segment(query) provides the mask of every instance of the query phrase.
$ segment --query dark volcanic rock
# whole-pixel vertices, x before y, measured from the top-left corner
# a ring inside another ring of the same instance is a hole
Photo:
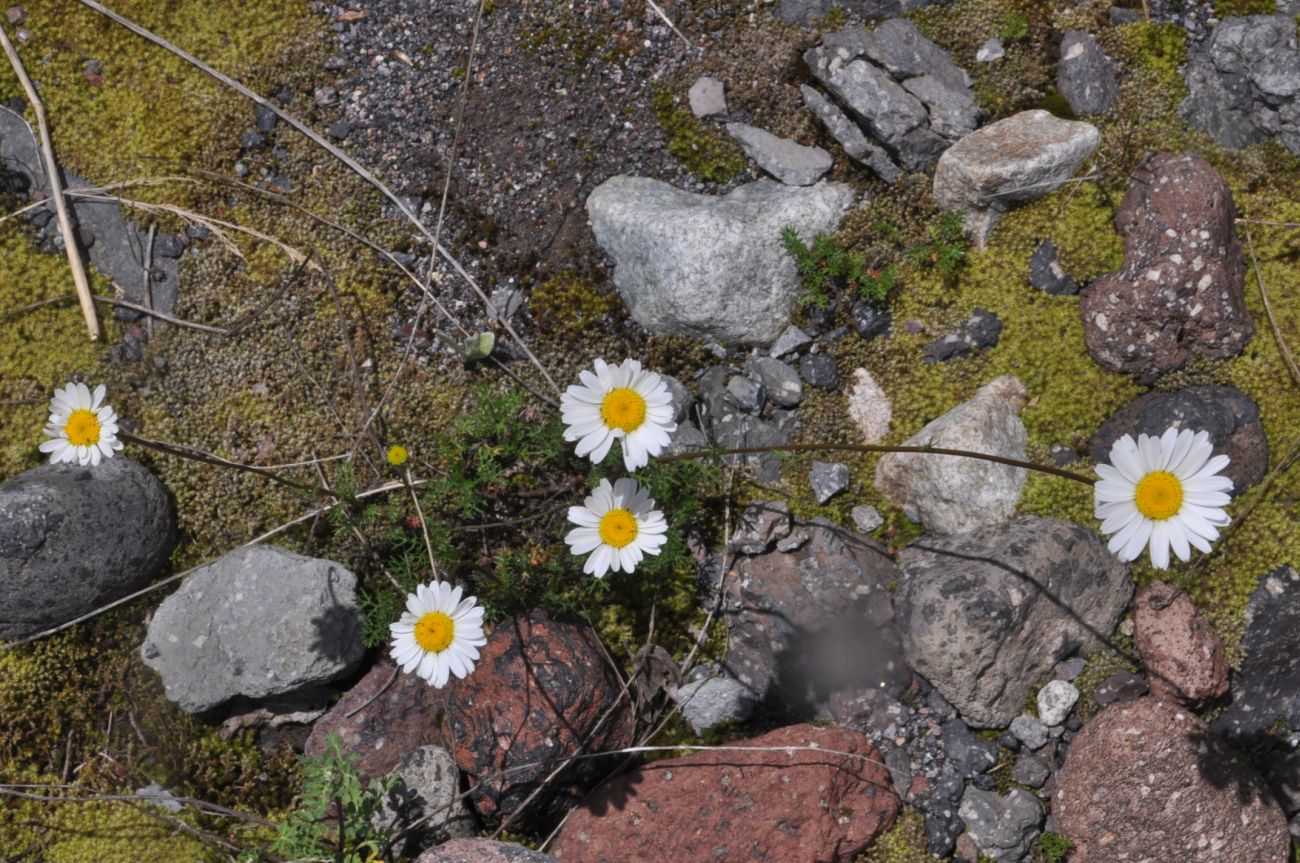
[[[716,751],[657,761],[611,781],[592,794],[566,821],[553,850],[564,863],[599,863],[638,860],[713,861],[717,863],[748,863],[752,861],[823,861],[852,859],[893,823],[900,803],[879,753],[861,734],[843,729],[794,725],[736,744],[736,751]],[[742,747],[784,747],[801,747],[783,751],[742,751]],[[808,751],[810,746],[836,753]]]
[[[1065,273],[1058,262],[1057,246],[1048,238],[1038,246],[1030,259],[1029,281],[1034,287],[1056,296],[1065,296],[1077,294],[1080,287],[1075,280]]]
[[[1233,480],[1232,496],[1238,495],[1263,479],[1268,466],[1268,446],[1257,405],[1247,394],[1231,386],[1194,386],[1171,392],[1149,392],[1138,397],[1107,419],[1089,441],[1089,455],[1096,462],[1108,461],[1111,445],[1126,433],[1136,440],[1139,433],[1157,437],[1171,427],[1207,431],[1216,453],[1229,456],[1230,462],[1222,473]]]
[[[926,345],[924,349],[929,358],[942,362],[969,355],[973,350],[996,346],[1000,337],[1002,326],[1000,318],[997,314],[980,309],[975,309],[971,317],[955,332]]]
[[[0,640],[18,639],[62,623],[141,588],[163,571],[175,540],[175,525],[166,489],[145,467],[120,455],[91,468],[67,464],[45,464],[22,473],[0,484]]]
[[[1109,110],[1118,96],[1119,89],[1112,61],[1103,53],[1094,35],[1078,30],[1070,30],[1065,33],[1060,46],[1061,61],[1058,68],[1057,89],[1066,98],[1075,114],[1103,114]]]
[[[1234,231],[1235,206],[1229,189],[1217,171],[1199,156],[1162,153],[1147,158],[1137,170],[1116,216],[1116,225],[1125,238],[1125,263],[1123,269],[1103,276],[1082,291],[1080,309],[1087,345],[1094,359],[1106,370],[1127,373],[1146,384],[1166,373],[1183,367],[1194,353],[1220,360],[1238,354],[1254,334],[1254,326],[1245,305],[1243,251]]]
[[[610,766],[599,758],[571,761],[534,796],[563,758],[581,753],[616,749],[632,743],[632,708],[622,696],[621,682],[592,629],[587,625],[552,620],[541,611],[506,620],[490,634],[474,673],[456,684],[455,697],[448,705],[447,722],[456,762],[468,776],[470,786],[483,783],[470,799],[483,816],[510,820],[516,828],[545,824],[578,799]]]

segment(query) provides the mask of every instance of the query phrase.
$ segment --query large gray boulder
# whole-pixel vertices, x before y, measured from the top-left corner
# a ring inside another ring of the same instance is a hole
[[[997,220],[1014,204],[1035,200],[1049,194],[1069,179],[1100,143],[1100,133],[1089,123],[1059,119],[1045,110],[1037,109],[1019,113],[974,131],[946,150],[938,160],[933,181],[933,195],[941,207],[964,213],[965,227],[980,248],[984,247],[987,237]]]
[[[362,659],[361,618],[355,596],[356,576],[335,562],[307,557],[273,546],[242,547],[195,571],[156,609],[140,652],[145,663],[161,675],[167,697],[188,713],[206,711],[238,695],[259,699],[330,681],[354,671]]]
[[[143,587],[163,571],[175,541],[175,527],[170,503],[162,483],[141,465],[119,455],[91,468],[59,463],[41,465],[0,484],[0,639],[16,640],[66,622]]]
[[[913,509],[929,533],[946,535],[961,533],[1003,521],[1014,513],[1026,476],[1026,469],[972,458],[918,453],[888,453],[878,462],[875,481],[878,489],[893,503]],[[1018,415],[1026,394],[1023,384],[1012,376],[1000,376],[979,389],[973,397],[929,423],[903,445],[957,449],[1024,460],[1027,433]]]
[[[1107,550],[1105,541],[1093,530],[1070,522],[1027,516],[960,536],[919,539],[899,552],[902,583],[894,595],[895,617],[907,659],[973,726],[1005,727],[1022,711],[1030,690],[1052,674],[1056,662],[1074,653],[1095,651],[1111,635],[1134,591],[1126,566]]]
[[[758,180],[722,196],[689,193],[653,179],[620,175],[603,182],[588,196],[587,209],[597,242],[614,261],[614,281],[633,318],[650,332],[688,335],[725,342],[768,345],[789,323],[792,303],[800,291],[796,265],[781,243],[781,231],[789,226],[807,243],[815,234],[832,232],[854,201],[850,187],[825,181],[809,187],[785,186],[770,180]]]

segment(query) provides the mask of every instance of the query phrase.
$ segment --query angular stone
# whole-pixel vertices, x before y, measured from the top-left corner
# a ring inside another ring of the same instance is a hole
[[[974,131],[947,149],[940,158],[934,174],[933,195],[941,207],[965,214],[965,229],[982,249],[994,224],[1012,204],[1038,199],[1050,193],[1068,180],[1100,143],[1099,130],[1087,123],[1062,120],[1043,110],[1036,109],[1019,113]]]
[[[1103,423],[1088,443],[1089,456],[1097,463],[1108,461],[1111,447],[1122,435],[1129,434],[1136,440],[1139,434],[1158,436],[1170,427],[1207,432],[1217,454],[1229,455],[1230,463],[1221,473],[1233,480],[1232,496],[1237,496],[1263,479],[1268,465],[1268,446],[1258,407],[1247,394],[1232,386],[1193,386],[1170,392],[1146,392],[1120,409]]]
[[[1042,788],[1051,774],[1051,769],[1048,764],[1028,752],[1021,752],[1016,760],[1012,772],[1012,781],[1034,788]]]
[[[1050,675],[1055,663],[1066,656],[1094,651],[1113,631],[1133,592],[1126,566],[1106,550],[1105,542],[1094,530],[1067,522],[1027,516],[951,538],[921,538],[898,553],[903,579],[894,596],[896,620],[908,660],[973,726],[1005,727],[1021,710],[1032,686]]]
[[[1135,644],[1147,669],[1152,693],[1155,697],[1190,706],[1221,696],[1228,691],[1228,663],[1223,643],[1208,622],[1199,614],[1187,593],[1158,580],[1140,589],[1134,601]]]
[[[200,713],[239,695],[257,699],[277,695],[343,677],[357,668],[364,654],[361,632],[361,615],[355,599],[356,577],[336,562],[306,557],[272,545],[241,547],[196,570],[155,611],[140,651],[145,663],[161,675],[167,697],[187,713]]]
[[[974,80],[954,63],[948,52],[924,37],[910,21],[902,18],[891,18],[883,22],[870,33],[871,39],[864,45],[866,56],[900,81],[927,75],[933,76],[946,86],[955,90],[969,90]]]
[[[791,325],[786,328],[771,346],[769,353],[772,358],[780,358],[796,352],[812,343],[812,337],[796,326]]]
[[[892,420],[892,406],[888,397],[865,368],[857,368],[853,374],[854,382],[848,398],[847,409],[850,417],[862,433],[865,443],[872,444],[880,442],[889,431]]]
[[[1068,757],[1055,779],[1053,814],[1062,832],[1076,843],[1070,863],[1108,863],[1119,860],[1142,860],[1154,863],[1219,863],[1223,861],[1285,862],[1290,851],[1290,839],[1285,818],[1264,783],[1220,742],[1194,713],[1167,702],[1146,696],[1135,701],[1110,706],[1083,727],[1070,746]]]
[[[1041,243],[1030,258],[1029,273],[1030,284],[1036,288],[1054,296],[1068,296],[1078,294],[1079,284],[1065,272],[1058,262],[1056,245],[1049,239]]]
[[[967,88],[956,89],[946,83],[937,74],[929,73],[904,81],[903,87],[925,105],[929,113],[930,129],[950,141],[955,141],[977,128],[982,112]]]
[[[613,765],[608,759],[561,760],[574,755],[622,748],[633,742],[633,715],[616,670],[612,668],[595,632],[587,625],[551,620],[543,611],[518,615],[498,625],[489,635],[474,673],[456,683],[456,696],[449,702],[446,721],[457,764],[468,776],[473,806],[484,816],[507,820],[521,830],[549,825]]]
[[[760,554],[768,550],[777,542],[790,534],[793,523],[790,510],[784,502],[770,502],[760,501],[748,505],[742,513],[736,529],[733,533],[730,542],[730,549],[743,554]]]
[[[975,309],[971,317],[965,321],[957,331],[925,346],[925,351],[931,359],[943,362],[970,355],[974,350],[996,346],[1000,338],[1002,326],[1001,319],[997,314],[980,309]]]
[[[1105,55],[1092,34],[1077,30],[1067,30],[1063,37],[1060,48],[1061,59],[1057,76],[1057,90],[1067,99],[1075,115],[1104,114],[1109,110],[1119,95],[1119,89],[1112,61]]]
[[[1046,744],[1048,737],[1048,731],[1046,725],[1039,719],[1025,714],[1014,718],[1010,723],[1009,730],[1027,749],[1034,750],[1038,749]]]
[[[1067,681],[1056,679],[1050,681],[1041,688],[1036,699],[1040,721],[1049,726],[1058,726],[1063,725],[1080,696],[1076,687]]]
[[[1145,679],[1126,671],[1121,670],[1107,677],[1096,689],[1093,696],[1097,703],[1104,706],[1114,703],[1132,701],[1147,694],[1150,689]]]
[[[944,752],[949,761],[963,777],[970,778],[990,770],[998,761],[998,749],[995,743],[976,736],[961,718],[953,718],[942,724],[942,743]]]
[[[1281,729],[1286,734],[1300,733],[1300,574],[1292,566],[1284,566],[1266,576],[1248,600],[1246,612],[1247,628],[1241,645],[1245,655],[1239,672],[1231,676],[1231,703],[1213,722],[1214,731],[1240,749],[1262,744]]]
[[[481,838],[462,838],[453,840],[424,852],[413,863],[560,863],[554,857],[528,849],[520,845]]]
[[[91,468],[68,464],[43,464],[0,483],[0,640],[15,640],[60,625],[145,586],[163,571],[175,541],[175,524],[166,489],[145,467],[120,455]]]
[[[803,387],[797,372],[787,364],[771,357],[753,356],[746,361],[746,371],[762,384],[770,400],[779,407],[792,408],[797,407],[803,399]]]
[[[1025,479],[1025,469],[971,458],[917,453],[888,453],[879,460],[876,473],[876,485],[892,503],[914,508],[928,531],[937,534],[956,534],[1004,521],[1013,514]],[[1018,414],[1026,396],[1024,386],[1014,377],[1002,376],[985,385],[970,399],[931,422],[903,443],[909,446],[934,446],[1025,459],[1026,432]]]
[[[989,63],[1002,59],[1005,55],[1005,50],[1000,40],[996,37],[992,37],[985,42],[978,50],[976,56],[977,62]]]
[[[825,353],[806,354],[800,361],[800,371],[803,377],[811,386],[828,391],[833,390],[838,386],[838,372],[834,359]]]
[[[476,824],[461,795],[458,769],[450,752],[440,746],[424,746],[405,753],[392,772],[398,783],[383,800],[383,809],[372,817],[373,827],[387,834],[399,831],[408,831],[396,847],[403,856],[412,857],[437,844],[451,839],[472,837],[477,831]]]
[[[873,506],[867,505],[854,506],[850,513],[858,533],[867,534],[875,530],[884,524],[884,520]]]
[[[795,724],[737,744],[735,751],[701,752],[683,757],[656,761],[606,783],[574,811],[563,826],[553,851],[564,863],[603,863],[615,860],[667,860],[736,863],[755,860],[792,861],[851,859],[892,824],[900,804],[880,755],[861,734],[842,729]],[[808,751],[809,745],[828,752]]]
[[[1124,268],[1100,277],[1082,291],[1080,306],[1085,341],[1095,361],[1109,371],[1127,373],[1142,383],[1151,384],[1163,374],[1182,368],[1194,354],[1220,360],[1240,353],[1255,331],[1245,303],[1243,250],[1234,230],[1236,212],[1231,192],[1219,173],[1200,156],[1163,153],[1150,155],[1137,169],[1115,218],[1125,244]]]
[[[982,791],[973,787],[967,789],[959,811],[962,819],[980,851],[998,863],[1019,863],[1039,834],[1044,818],[1043,806],[1035,796],[1019,788],[1013,789],[1005,798],[991,791]]]
[[[710,76],[702,76],[692,85],[688,92],[689,101],[693,114],[699,118],[706,118],[726,114],[728,110],[725,95],[725,88],[723,82]]]
[[[445,745],[440,719],[446,708],[446,696],[455,689],[456,681],[452,680],[447,688],[437,690],[415,674],[404,674],[390,660],[384,659],[379,662],[348,690],[326,714],[314,723],[303,752],[311,757],[325,753],[328,736],[334,732],[340,736],[344,751],[357,757],[357,769],[366,781],[381,777],[394,770],[404,754],[426,746]]]
[[[835,496],[847,490],[850,484],[851,476],[848,467],[841,463],[831,463],[814,461],[809,472],[809,481],[818,504],[825,504]]]
[[[851,159],[872,171],[882,180],[892,185],[902,176],[902,169],[893,161],[885,150],[870,141],[858,126],[833,103],[809,85],[800,85],[805,104],[819,119]]]
[[[722,724],[744,722],[752,716],[757,703],[753,693],[743,684],[725,675],[707,677],[679,686],[673,698],[680,706],[683,717],[697,734],[701,734],[709,729]]]
[[[819,147],[804,146],[788,139],[778,137],[764,130],[741,123],[727,123],[726,127],[728,134],[739,143],[744,152],[764,171],[784,184],[796,186],[809,186],[817,182],[833,166],[833,160],[829,153]]]
[[[700,195],[682,191],[659,181],[621,175],[605,181],[587,199],[587,209],[597,241],[615,263],[613,279],[633,318],[651,332],[683,334],[728,343],[767,344],[788,326],[791,307],[800,289],[795,263],[779,241],[782,229],[791,226],[805,243],[815,234],[832,232],[853,201],[853,192],[845,185],[824,182],[812,187],[790,187],[766,179],[751,183],[722,196]]]
[[[776,550],[755,556],[740,556],[733,562],[724,602],[724,616],[729,632],[726,671],[750,689],[770,714],[800,717],[826,716],[835,693],[879,689],[897,697],[913,681],[899,646],[888,589],[898,571],[877,542],[821,520],[796,525],[809,539],[791,552]]]

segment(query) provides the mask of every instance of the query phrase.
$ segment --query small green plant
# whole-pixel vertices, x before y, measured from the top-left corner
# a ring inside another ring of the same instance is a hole
[[[1009,10],[1003,15],[1003,25],[998,35],[1005,42],[1013,42],[1023,40],[1029,36],[1029,23],[1027,14],[1023,11]]]
[[[956,211],[942,214],[937,223],[929,228],[929,241],[910,247],[907,251],[907,255],[914,265],[925,268],[937,268],[946,280],[953,278],[965,260],[969,245],[962,231],[964,216]]]
[[[1073,846],[1072,841],[1066,837],[1050,832],[1045,832],[1040,835],[1038,842],[1038,855],[1036,859],[1041,860],[1041,863],[1060,863],[1065,860]]]
[[[296,807],[280,825],[278,835],[270,847],[273,852],[291,861],[303,858],[335,860],[341,863],[366,863],[382,851],[386,837],[372,826],[372,816],[382,811],[384,799],[397,782],[391,777],[363,784],[355,764],[356,757],[343,752],[340,737],[333,732],[327,739],[327,747],[324,755],[302,758],[303,789]]]
[[[782,241],[787,252],[794,258],[804,291],[798,300],[801,306],[826,307],[830,300],[830,289],[842,285],[855,290],[865,299],[883,300],[897,285],[897,267],[891,264],[880,270],[868,268],[864,255],[846,250],[834,242],[825,234],[815,234],[810,248],[799,238],[793,229],[788,227],[782,230]]]
[[[702,180],[724,184],[748,170],[748,162],[738,145],[724,136],[714,127],[704,125],[686,106],[679,104],[668,87],[658,83],[653,89],[652,100],[656,116],[667,137],[668,149],[685,167]]]

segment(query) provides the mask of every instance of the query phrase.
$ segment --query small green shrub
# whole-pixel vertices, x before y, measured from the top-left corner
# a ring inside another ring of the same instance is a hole
[[[1041,860],[1041,863],[1061,863],[1065,860],[1073,846],[1073,841],[1061,835],[1049,832],[1044,832],[1039,836],[1036,860]]]
[[[929,227],[929,241],[910,247],[907,251],[907,256],[916,265],[925,268],[937,268],[946,280],[953,279],[965,260],[970,245],[962,232],[964,217],[961,213],[949,212],[943,214],[935,225]]]
[[[1005,42],[1013,42],[1022,40],[1027,38],[1029,34],[1029,22],[1027,14],[1023,11],[1009,10],[1003,15],[1003,25],[999,33],[999,38]]]
[[[371,818],[382,810],[384,799],[397,781],[390,777],[363,785],[353,756],[343,752],[341,740],[336,733],[327,737],[327,749],[321,756],[302,758],[303,788],[296,807],[280,825],[278,834],[270,847],[273,852],[287,859],[319,858],[356,863],[366,863],[384,847],[386,837],[372,827]]]
[[[782,230],[782,241],[787,252],[794,258],[804,291],[799,300],[800,305],[824,308],[830,301],[830,289],[842,285],[854,290],[865,299],[883,300],[897,285],[897,268],[893,263],[879,270],[868,268],[864,254],[849,251],[837,244],[824,234],[815,234],[811,247],[803,243],[791,227]]]

